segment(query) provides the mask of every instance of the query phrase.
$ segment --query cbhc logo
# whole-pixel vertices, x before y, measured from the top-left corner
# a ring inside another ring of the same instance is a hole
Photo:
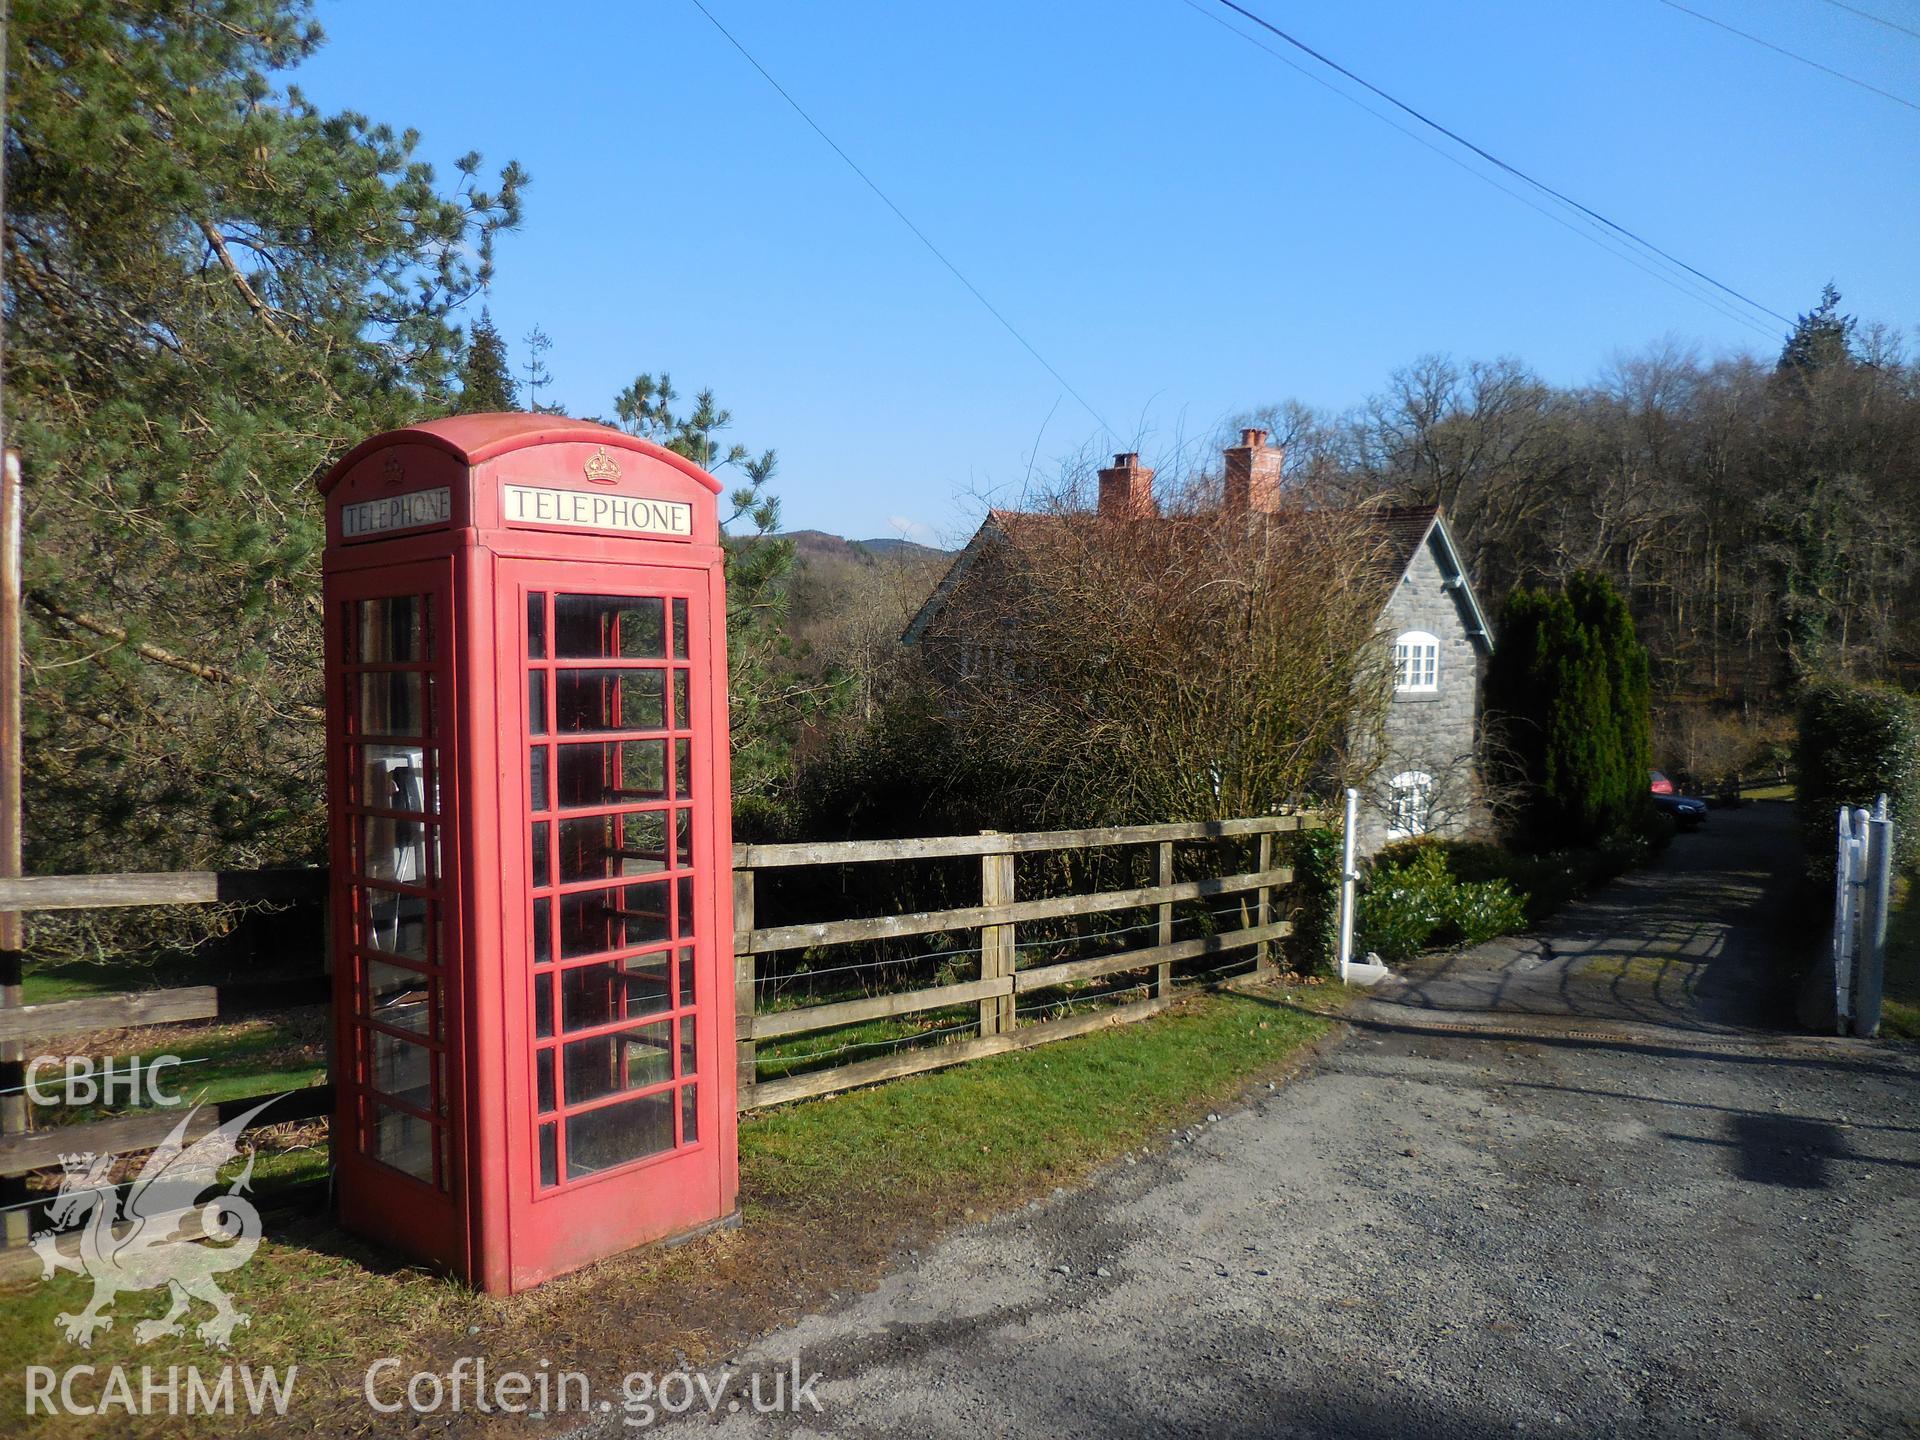
[[[183,1104],[180,1095],[161,1089],[163,1072],[182,1063],[178,1056],[164,1055],[145,1061],[133,1056],[120,1065],[112,1056],[98,1062],[87,1056],[38,1056],[27,1067],[25,1089],[30,1100],[39,1106],[143,1103],[163,1107]],[[59,1070],[61,1089],[42,1089],[41,1078],[46,1070]]]

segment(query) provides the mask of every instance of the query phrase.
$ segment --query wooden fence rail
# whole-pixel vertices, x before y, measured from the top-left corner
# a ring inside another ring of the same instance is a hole
[[[265,980],[151,989],[0,1008],[0,1044],[11,1043],[29,1051],[35,1045],[94,1032],[227,1017],[241,1011],[324,1003],[331,993],[322,958],[316,954],[314,969]],[[61,911],[325,899],[329,872],[312,867],[250,871],[99,874],[0,878],[0,911]],[[0,1176],[16,1176],[57,1164],[61,1155],[74,1152],[129,1153],[153,1147],[167,1137],[180,1117],[164,1109],[32,1131],[11,1130],[0,1136]],[[324,1081],[289,1092],[268,1092],[207,1104],[194,1120],[201,1133],[276,1096],[279,1100],[260,1120],[261,1125],[325,1117],[332,1108],[332,1083]]]
[[[1291,922],[1274,919],[1273,892],[1293,883],[1292,867],[1273,865],[1275,836],[1328,823],[1320,811],[1211,822],[918,839],[735,847],[736,1075],[741,1109],[762,1107],[946,1066],[1146,1017],[1172,1003],[1175,964],[1251,949],[1255,973],[1271,971],[1273,942],[1291,934]],[[769,869],[969,858],[979,858],[981,904],[897,915],[756,927],[756,875]],[[978,930],[978,979],[762,1013],[759,1001],[761,957],[780,951],[844,945],[967,930]],[[977,1035],[835,1067],[761,1080],[760,1042],[977,1003]],[[1119,890],[1019,899],[1013,860],[1019,855],[1151,845],[1157,852],[1158,884]],[[1038,921],[1142,909],[1156,912],[1155,941],[1143,947],[1022,969],[1018,963],[1017,927]],[[1147,999],[1029,1024],[1019,1021],[1019,996],[1140,969],[1154,972]],[[1175,846],[1223,839],[1256,839],[1258,857],[1252,871],[1175,882]],[[1235,930],[1176,941],[1173,937],[1176,904],[1252,892],[1251,923]]]

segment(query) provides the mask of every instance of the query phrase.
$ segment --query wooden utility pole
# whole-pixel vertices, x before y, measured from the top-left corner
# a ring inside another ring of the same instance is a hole
[[[11,878],[21,874],[21,727],[20,560],[21,504],[19,459],[6,445],[5,372],[5,334],[0,327],[0,478],[0,877]],[[18,1041],[0,1045],[0,1134],[24,1134],[29,1120],[24,1084],[24,1048]],[[22,1003],[23,926],[19,911],[0,912],[0,1008]],[[22,1177],[0,1177],[0,1222],[0,1240],[10,1246],[26,1242],[29,1216],[20,1206],[26,1194]],[[7,127],[7,56],[10,15],[0,7],[0,133]],[[6,224],[4,150],[0,150],[0,284],[4,283],[5,228]]]

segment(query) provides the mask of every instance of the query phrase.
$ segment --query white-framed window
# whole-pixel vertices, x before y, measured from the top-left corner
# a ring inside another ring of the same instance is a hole
[[[1432,692],[1437,690],[1439,641],[1436,636],[1428,632],[1410,631],[1399,635],[1394,645],[1395,692]]]
[[[1409,839],[1426,833],[1430,827],[1433,781],[1427,772],[1407,771],[1396,775],[1389,781],[1389,839]]]

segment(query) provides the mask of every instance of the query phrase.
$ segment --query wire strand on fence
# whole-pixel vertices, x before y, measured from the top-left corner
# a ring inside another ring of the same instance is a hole
[[[978,953],[976,945],[959,948],[826,968],[789,971],[765,975],[756,975],[754,984],[761,985],[778,981],[794,981],[813,977],[910,964],[923,960],[947,958],[963,955],[974,955]]]
[[[756,1064],[761,1065],[799,1064],[861,1049],[885,1048],[906,1044],[912,1041],[974,1028],[978,1022],[970,1020],[950,1026],[914,1032],[893,1039],[862,1042],[853,1042],[829,1049],[811,1050],[791,1055],[756,1057]]]

